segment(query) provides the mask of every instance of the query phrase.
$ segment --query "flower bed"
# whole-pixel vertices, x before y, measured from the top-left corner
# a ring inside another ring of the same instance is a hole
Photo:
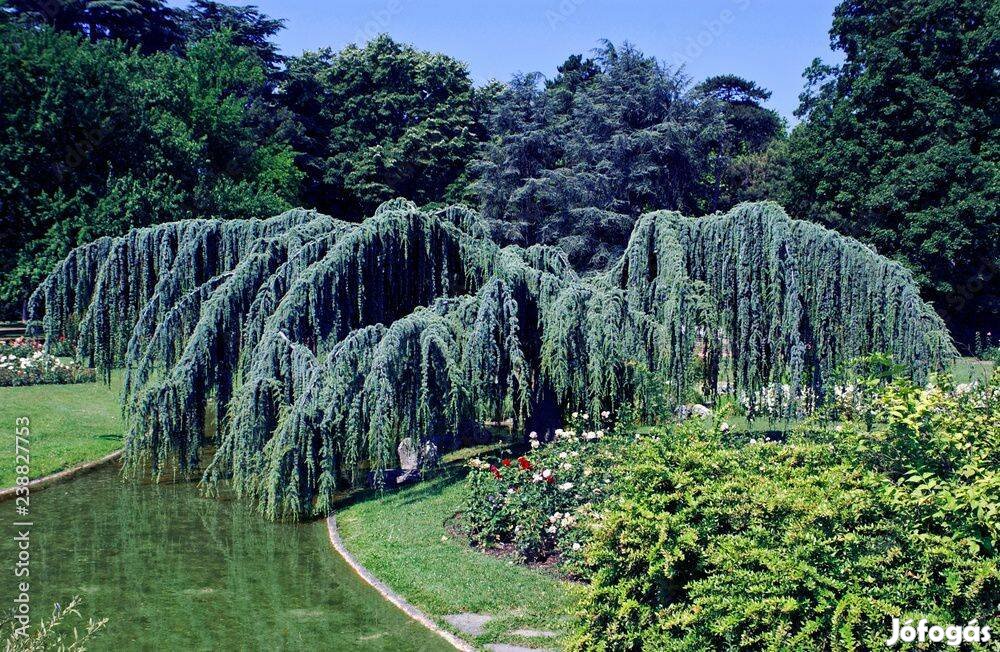
[[[467,479],[469,496],[464,518],[470,537],[475,544],[485,548],[512,551],[524,561],[535,562],[557,560],[565,571],[576,576],[587,574],[583,562],[582,549],[589,538],[596,508],[612,492],[614,457],[621,437],[606,411],[599,419],[591,419],[588,414],[576,415],[575,422],[567,430],[557,429],[552,443],[540,444],[535,432],[531,434],[532,451],[522,456],[509,455],[493,461],[474,459],[469,462],[472,469]]]
[[[74,362],[66,362],[44,351],[40,342],[23,338],[7,341],[0,341],[0,386],[21,386],[41,384],[65,384],[91,382],[95,381],[95,372]]]

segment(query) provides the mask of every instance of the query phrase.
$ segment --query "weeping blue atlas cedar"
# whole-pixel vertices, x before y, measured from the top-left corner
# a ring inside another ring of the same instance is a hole
[[[743,204],[724,214],[695,219],[664,211],[641,216],[622,257],[605,272],[581,278],[556,248],[495,245],[476,212],[460,207],[424,211],[404,200],[392,200],[359,224],[299,209],[265,220],[192,220],[133,230],[121,237],[102,239],[74,250],[35,291],[28,305],[32,323],[48,340],[75,338],[78,354],[108,376],[113,368],[124,368],[123,406],[127,425],[126,473],[199,472],[209,488],[224,480],[271,518],[297,518],[327,513],[334,491],[363,473],[393,466],[395,447],[404,436],[447,444],[493,420],[513,419],[516,426],[542,430],[571,410],[601,411],[629,404],[650,418],[655,397],[646,392],[650,375],[660,379],[669,403],[681,403],[695,388],[708,397],[725,390],[753,399],[774,383],[790,385],[790,396],[822,400],[838,365],[865,352],[889,352],[919,379],[957,355],[940,317],[921,299],[907,270],[860,243],[817,225],[791,219],[774,203]],[[218,415],[213,433],[204,427],[210,405]]]

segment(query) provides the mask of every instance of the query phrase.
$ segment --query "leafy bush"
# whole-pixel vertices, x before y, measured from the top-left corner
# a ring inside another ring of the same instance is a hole
[[[848,442],[861,464],[880,472],[893,482],[894,499],[920,526],[914,533],[923,538],[950,537],[967,545],[972,553],[995,554],[1000,543],[1000,444],[1000,372],[994,372],[992,379],[981,387],[977,383],[952,386],[947,378],[921,388],[906,380],[899,380],[886,388],[875,402],[876,419],[883,427]]]
[[[577,415],[576,424],[567,430],[557,429],[554,442],[543,445],[531,434],[532,452],[518,457],[504,457],[492,463],[478,459],[469,462],[472,469],[467,480],[469,495],[464,517],[471,539],[478,545],[488,548],[512,549],[524,561],[541,561],[557,553],[564,570],[575,575],[585,574],[581,551],[588,538],[596,507],[610,494],[616,450],[620,449],[621,437],[609,420],[610,414],[604,413],[599,423],[592,423],[588,414]]]
[[[874,353],[849,360],[838,369],[835,374],[836,378],[832,394],[821,408],[825,416],[833,420],[860,421],[870,430],[874,422],[877,399],[890,384],[903,378],[906,374],[905,367],[895,362],[891,356],[883,353]]]
[[[927,618],[933,623],[962,623],[994,616],[1000,595],[1000,572],[996,555],[998,502],[997,463],[1000,376],[985,385],[956,391],[946,384],[920,388],[900,379],[886,386],[876,406],[872,433],[858,424],[832,426],[810,422],[785,443],[747,441],[746,436],[731,437],[694,419],[641,439],[625,453],[615,497],[605,502],[602,524],[585,553],[587,563],[595,567],[574,645],[578,649],[829,649],[880,648],[891,633],[890,617]]]
[[[21,386],[39,384],[63,384],[89,382],[95,382],[95,371],[81,366],[74,362],[64,362],[57,357],[43,351],[40,342],[19,338],[8,342],[0,341],[0,386]]]

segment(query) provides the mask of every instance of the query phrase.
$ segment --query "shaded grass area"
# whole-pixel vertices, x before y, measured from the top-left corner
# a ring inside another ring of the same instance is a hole
[[[484,553],[471,547],[466,539],[447,526],[462,508],[465,498],[464,467],[452,464],[440,477],[397,491],[365,496],[336,514],[344,544],[361,563],[386,584],[448,628],[480,645],[492,642],[518,643],[535,647],[556,647],[562,639],[529,639],[515,636],[511,633],[518,628],[545,629],[563,633],[567,627],[577,588],[543,569],[525,567],[510,560]],[[482,635],[474,638],[461,634],[446,624],[441,616],[462,612],[487,613],[494,616]],[[449,458],[456,461],[469,455],[463,453]],[[487,452],[479,447],[477,454]]]
[[[11,487],[15,481],[15,424],[18,417],[29,417],[30,478],[35,479],[105,455],[121,447],[123,442],[119,396],[121,376],[115,373],[110,387],[100,382],[65,385],[42,385],[0,388],[0,446],[5,453],[0,456],[0,487]]]
[[[994,362],[971,357],[962,357],[956,362],[951,371],[953,377],[957,383],[966,383],[976,381],[985,382],[991,374],[995,366]]]

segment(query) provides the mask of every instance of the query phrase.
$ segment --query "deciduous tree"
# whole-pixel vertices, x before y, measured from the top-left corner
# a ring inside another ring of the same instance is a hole
[[[825,223],[875,245],[881,251],[904,262],[915,272],[927,295],[960,331],[995,328],[1000,309],[1000,229],[998,169],[1000,99],[997,71],[1000,67],[1000,5],[976,0],[846,0],[837,6],[831,31],[832,46],[844,54],[844,63],[832,67],[817,60],[806,72],[808,84],[798,113],[805,121],[793,131],[790,142],[786,203],[795,213]]]

